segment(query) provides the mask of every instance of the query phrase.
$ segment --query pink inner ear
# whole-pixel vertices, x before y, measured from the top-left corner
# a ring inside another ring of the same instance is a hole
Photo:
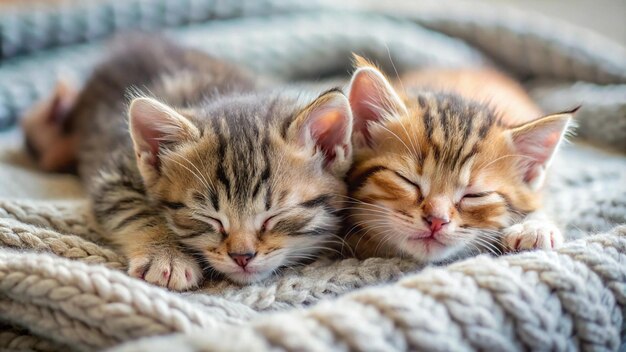
[[[46,118],[46,122],[55,125],[61,125],[67,117],[68,114],[72,108],[72,106],[75,102],[77,93],[72,88],[68,86],[68,83],[60,82],[56,86],[54,93]]]
[[[333,93],[335,96],[329,98],[323,103],[313,108],[306,117],[303,130],[301,132],[301,143],[306,144],[310,141],[314,142],[316,147],[320,149],[323,153],[327,166],[337,159],[337,147],[343,148],[347,157],[351,148],[350,144],[352,121],[352,117],[348,100],[342,95],[337,93]]]
[[[540,174],[541,168],[545,168],[552,157],[560,141],[564,131],[567,126],[568,120],[555,120],[534,126],[530,126],[529,128],[514,132],[513,139],[516,150],[521,154],[528,157],[520,160],[525,167],[525,174],[524,181],[531,182]]]
[[[393,88],[387,81],[383,75],[374,68],[369,67],[360,69],[356,72],[352,80],[350,88],[349,99],[354,119],[354,131],[360,133],[365,137],[366,141],[370,141],[370,134],[368,130],[372,122],[378,122],[390,115],[398,114],[403,105]]]
[[[356,76],[353,81],[351,86],[349,99],[355,121],[355,130],[362,133],[369,138],[367,128],[370,121],[377,121],[381,119],[380,110],[374,107],[381,105],[382,97],[371,74],[365,71],[361,71]]]
[[[553,153],[554,149],[558,143],[560,137],[560,133],[553,132],[548,134],[537,133],[529,135],[523,135],[514,139],[517,149],[525,155],[531,157],[535,163],[542,164],[546,163],[550,158]]]
[[[63,107],[61,99],[59,96],[55,96],[52,101],[48,115],[46,121],[51,124],[58,125],[64,120],[64,116],[66,112]]]
[[[150,152],[150,159],[145,161],[155,167],[158,167],[159,161],[157,157],[159,150],[160,141],[164,134],[164,133],[159,130],[149,118],[138,118],[133,120],[135,133],[138,133],[141,138],[140,150]]]
[[[335,159],[335,148],[346,143],[344,140],[346,133],[346,116],[339,111],[328,109],[321,109],[323,111],[315,112],[309,127],[313,138],[325,155],[327,162],[329,162]]]

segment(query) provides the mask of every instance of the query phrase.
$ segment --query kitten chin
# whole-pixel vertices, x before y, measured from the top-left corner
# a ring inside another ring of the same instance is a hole
[[[349,190],[348,220],[358,229],[347,236],[357,256],[408,256],[422,262],[439,262],[482,252],[500,254],[506,250],[553,248],[563,241],[560,232],[540,211],[540,189],[551,160],[566,132],[573,113],[569,112],[536,118],[534,113],[538,110],[514,82],[494,72],[433,70],[423,75],[413,73],[404,85],[407,89],[399,94],[380,71],[363,59],[357,57],[357,67],[350,84],[349,97],[355,121],[354,128],[355,160],[347,178]],[[494,92],[499,92],[488,104],[481,102],[493,96]],[[533,114],[520,123],[522,113]],[[514,102],[513,108],[505,105],[507,101]]]
[[[112,240],[128,258],[130,275],[175,290],[196,288],[203,280],[203,271],[217,271],[233,281],[245,283],[261,280],[283,267],[316,257],[339,227],[338,207],[346,189],[343,179],[352,159],[351,143],[352,117],[348,99],[339,90],[330,90],[304,103],[270,87],[261,86],[257,77],[242,69],[193,50],[182,48],[161,39],[143,36],[122,40],[113,55],[98,66],[68,111],[64,111],[63,129],[79,139],[77,154],[79,174],[89,190],[96,219]],[[135,87],[145,87],[146,94]]]

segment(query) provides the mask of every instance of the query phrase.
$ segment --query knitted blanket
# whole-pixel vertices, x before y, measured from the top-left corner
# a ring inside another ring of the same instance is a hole
[[[18,10],[0,15],[0,121],[9,127],[22,110],[50,89],[57,75],[67,71],[83,78],[104,51],[100,38],[124,28],[167,28],[167,34],[185,43],[278,78],[314,82],[329,75],[347,75],[353,50],[377,61],[391,72],[435,64],[445,66],[496,65],[525,80],[532,94],[545,109],[552,112],[583,105],[577,116],[580,139],[564,148],[553,165],[547,189],[547,206],[570,240],[556,252],[537,251],[498,257],[480,256],[446,266],[423,268],[408,260],[374,258],[362,261],[322,259],[253,285],[240,286],[224,281],[208,281],[200,290],[189,293],[170,292],[124,275],[125,260],[103,241],[75,179],[37,174],[21,161],[18,146],[7,144],[0,152],[0,348],[19,350],[92,350],[113,347],[118,351],[283,350],[323,351],[336,350],[398,351],[403,350],[467,351],[472,350],[618,350],[626,340],[626,225],[626,183],[626,159],[624,155],[593,148],[588,143],[626,152],[626,48],[558,21],[505,9],[447,3],[440,1],[412,3],[342,2],[319,0],[215,0],[93,0],[30,11]]]

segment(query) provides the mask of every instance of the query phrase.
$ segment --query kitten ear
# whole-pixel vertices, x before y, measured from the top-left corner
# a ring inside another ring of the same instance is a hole
[[[539,189],[542,185],[545,177],[545,173],[557,149],[567,132],[572,120],[573,114],[577,109],[572,111],[545,116],[509,130],[510,137],[516,152],[522,155],[519,160],[521,170],[524,176],[524,181],[534,190]]]
[[[50,102],[49,109],[47,115],[47,122],[56,125],[62,125],[77,99],[78,95],[78,89],[75,84],[71,79],[60,79],[57,83],[55,87],[52,100]]]
[[[70,111],[74,105],[78,97],[79,91],[77,86],[74,81],[68,78],[60,78],[57,82],[51,95],[42,100],[31,109],[25,113],[22,122],[28,125],[35,125],[39,128],[50,126],[61,127],[64,123]],[[32,131],[36,133],[38,131]]]
[[[314,151],[320,151],[324,154],[325,167],[338,177],[343,177],[350,166],[352,157],[352,149],[350,140],[352,133],[352,114],[350,108],[349,101],[341,91],[336,88],[320,95],[316,100],[301,111],[289,128],[288,133],[290,139],[295,140],[297,144]]]
[[[405,105],[392,86],[382,73],[375,67],[359,56],[355,55],[355,59],[357,68],[352,77],[349,87],[349,99],[354,118],[354,129],[356,138],[360,134],[368,142],[370,137],[368,129],[371,123],[378,122],[390,116],[402,114],[406,114],[407,110]]]
[[[137,98],[131,102],[129,110],[129,120],[130,132],[140,171],[146,180],[158,175],[159,165],[159,150],[165,144],[175,143],[198,138],[200,134],[199,130],[190,121],[170,107],[151,98]]]

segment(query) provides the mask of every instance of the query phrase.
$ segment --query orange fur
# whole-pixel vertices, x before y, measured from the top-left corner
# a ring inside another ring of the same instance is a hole
[[[563,114],[537,119],[541,113],[519,84],[499,73],[487,70],[456,70],[434,69],[409,73],[392,88],[374,65],[357,56],[357,69],[350,86],[350,98],[355,120],[355,161],[348,176],[349,194],[351,198],[350,219],[357,229],[347,237],[358,257],[409,255],[421,261],[444,260],[463,252],[472,252],[481,248],[494,252],[500,249],[499,231],[520,221],[527,214],[537,211],[540,207],[539,187],[543,180],[543,172],[569,120],[569,115]],[[523,123],[520,127],[509,127]]]
[[[502,115],[503,121],[511,126],[527,122],[540,117],[543,113],[527,94],[520,84],[504,74],[496,70],[483,68],[467,69],[454,69],[433,68],[409,72],[401,77],[402,83],[395,86],[426,87],[430,89],[456,93],[467,99],[485,103]]]

